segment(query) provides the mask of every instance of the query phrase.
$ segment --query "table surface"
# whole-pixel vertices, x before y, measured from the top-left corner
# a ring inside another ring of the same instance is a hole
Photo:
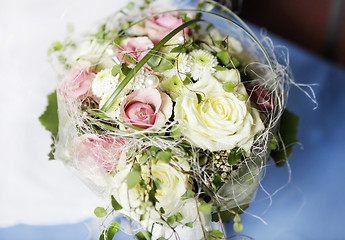
[[[345,181],[345,95],[341,87],[345,82],[345,71],[311,54],[284,40],[270,34],[275,45],[284,45],[289,49],[290,63],[296,82],[304,84],[316,84],[313,88],[316,95],[317,105],[310,100],[305,94],[295,87],[291,88],[288,101],[288,109],[299,115],[300,121],[298,137],[301,144],[296,146],[288,166],[281,168],[269,165],[256,198],[245,214],[241,216],[244,227],[243,234],[250,236],[258,240],[265,239],[293,240],[345,239],[343,228],[345,224],[344,216],[345,212],[345,189],[343,185]],[[39,240],[43,239],[60,240],[85,240],[89,238],[89,230],[94,223],[89,212],[74,219],[74,224],[63,224],[64,220],[48,222],[49,226],[38,221],[31,222],[22,220],[12,221],[7,227],[5,218],[11,219],[15,215],[25,215],[25,210],[20,204],[16,207],[4,205],[4,200],[2,200],[0,210],[0,227],[0,239],[5,240]],[[53,81],[51,81],[40,94],[44,96],[52,89]],[[10,185],[9,175],[4,175],[5,184]],[[5,138],[1,138],[1,146],[5,146]],[[231,235],[231,225],[226,225],[227,229]],[[121,234],[113,239],[125,239]],[[66,174],[70,181],[77,181]],[[4,211],[5,208],[11,209],[11,213]],[[5,5],[11,6],[9,1],[5,1]],[[47,141],[48,135],[44,135],[45,139],[40,141]],[[22,193],[17,196],[26,199]],[[25,6],[17,14],[24,12]],[[29,27],[33,27],[33,23],[27,23]],[[40,4],[44,1],[32,1]],[[19,21],[12,26],[19,26]],[[37,208],[37,215],[42,215]],[[19,78],[20,74],[11,77]],[[258,28],[254,27],[254,31],[258,32]],[[29,14],[33,19],[34,13]],[[57,29],[59,34],[63,30]],[[47,150],[49,144],[45,143]],[[70,214],[75,214],[71,209]],[[90,201],[90,205],[96,201]],[[47,10],[50,5],[46,4]],[[106,10],[103,6],[102,11]],[[45,39],[45,43],[49,40]]]

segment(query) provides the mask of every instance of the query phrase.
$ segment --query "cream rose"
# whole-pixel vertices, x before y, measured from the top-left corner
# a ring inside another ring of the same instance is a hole
[[[145,181],[149,181],[149,179],[159,179],[161,183],[161,188],[157,190],[155,196],[158,201],[156,204],[156,209],[163,208],[165,212],[164,216],[169,216],[178,212],[183,206],[184,201],[180,197],[190,188],[187,175],[184,174],[167,163],[160,161],[151,165],[151,175],[149,168],[143,165],[141,175]],[[151,225],[155,222],[162,222],[159,214],[155,209],[151,207],[147,199],[146,198],[146,203],[143,203],[143,193],[141,187],[138,185],[131,189],[127,189],[126,179],[131,168],[129,165],[125,165],[114,177],[114,181],[115,185],[113,194],[116,199],[123,208],[121,211],[133,219],[139,222],[140,215],[145,214],[145,218],[141,223],[145,228]],[[187,171],[190,168],[186,160],[182,162],[178,165]],[[146,206],[146,213],[143,208],[139,206]]]
[[[226,150],[238,147],[243,149],[247,152],[249,152],[254,140],[255,135],[265,128],[260,118],[258,110],[252,107],[248,99],[248,95],[243,85],[238,78],[239,76],[235,70],[218,71],[212,75],[203,75],[199,81],[190,87],[193,90],[204,94],[203,100],[199,105],[196,94],[192,91],[177,98],[175,109],[175,118],[179,123],[182,134],[196,146],[213,151]],[[224,82],[230,82],[235,86],[233,92],[226,92],[223,88]]]

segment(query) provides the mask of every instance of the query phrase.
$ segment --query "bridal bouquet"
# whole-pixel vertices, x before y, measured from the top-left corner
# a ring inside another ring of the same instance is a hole
[[[49,105],[40,120],[53,135],[51,158],[62,160],[68,166],[98,194],[106,200],[105,206],[94,209],[96,216],[111,220],[103,230],[100,239],[111,239],[121,228],[139,239],[178,239],[181,232],[189,236],[183,239],[221,239],[226,236],[221,224],[232,219],[235,232],[241,232],[243,228],[239,217],[253,200],[270,154],[278,165],[283,165],[290,154],[295,132],[296,117],[284,110],[287,87],[291,79],[287,66],[277,60],[271,47],[265,48],[246,25],[229,10],[211,1],[204,1],[196,6],[185,9],[180,6],[163,10],[161,4],[146,0],[142,3],[130,2],[127,7],[106,20],[93,32],[78,40],[67,39],[63,42],[55,42],[49,50],[52,63],[58,73],[57,91],[49,96]],[[127,217],[131,227],[122,226],[114,220],[118,213]],[[215,228],[212,222],[220,222],[219,228]],[[139,228],[134,229],[133,223],[139,224]]]

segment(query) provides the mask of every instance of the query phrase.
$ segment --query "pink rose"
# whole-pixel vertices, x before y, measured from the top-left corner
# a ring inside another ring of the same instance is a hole
[[[140,61],[148,52],[150,50],[154,47],[154,45],[150,39],[146,37],[135,37],[133,38],[128,38],[122,41],[121,44],[121,52],[120,54],[122,58],[127,54],[128,55],[138,61]],[[123,62],[127,62],[126,59],[123,59]]]
[[[150,18],[145,21],[145,26],[144,28],[138,25],[134,25],[134,32],[135,32],[140,35],[147,35],[152,41],[155,44],[159,42],[162,39],[170,32],[174,29],[183,24],[183,20],[179,17],[180,13],[164,13]],[[182,34],[183,32],[188,33],[190,29],[186,28],[178,34]]]
[[[90,89],[92,82],[95,77],[96,73],[92,70],[91,66],[87,66],[89,67],[81,68],[83,67],[78,67],[71,69],[69,73],[63,80],[63,85],[61,90],[63,91],[64,95],[68,98],[76,99],[81,96],[87,93]]]
[[[245,83],[246,90],[249,95],[252,102],[256,103],[257,107],[258,105],[259,110],[267,114],[271,113],[276,106],[275,107],[275,102],[273,96],[272,98],[272,93],[265,89],[257,83],[251,82],[246,84]]]
[[[93,134],[86,134],[79,137],[79,142],[75,150],[75,157],[78,161],[79,165],[84,171],[91,172],[95,169],[99,169],[100,168],[105,170],[108,172],[112,172],[116,166],[122,152],[122,148],[125,143],[124,138],[113,138],[105,136],[99,137]]]
[[[132,93],[122,102],[121,109],[121,117],[123,121],[137,127],[144,129],[148,129],[157,130],[163,127],[166,122],[170,117],[172,113],[172,101],[168,95],[156,89],[152,88],[146,88],[137,90]]]

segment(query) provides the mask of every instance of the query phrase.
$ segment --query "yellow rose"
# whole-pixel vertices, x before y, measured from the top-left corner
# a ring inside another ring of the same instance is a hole
[[[236,147],[242,148],[247,152],[249,152],[254,140],[255,135],[265,128],[260,118],[258,110],[252,107],[247,93],[244,86],[239,79],[239,74],[233,69],[231,70],[219,71],[212,75],[203,75],[201,79],[196,83],[189,87],[192,91],[177,98],[175,109],[175,120],[179,121],[179,126],[182,133],[192,144],[206,150],[215,151],[232,149]],[[223,89],[223,83],[230,82],[234,87],[232,92],[228,92]],[[195,91],[199,93],[203,97],[203,101],[199,104]]]

